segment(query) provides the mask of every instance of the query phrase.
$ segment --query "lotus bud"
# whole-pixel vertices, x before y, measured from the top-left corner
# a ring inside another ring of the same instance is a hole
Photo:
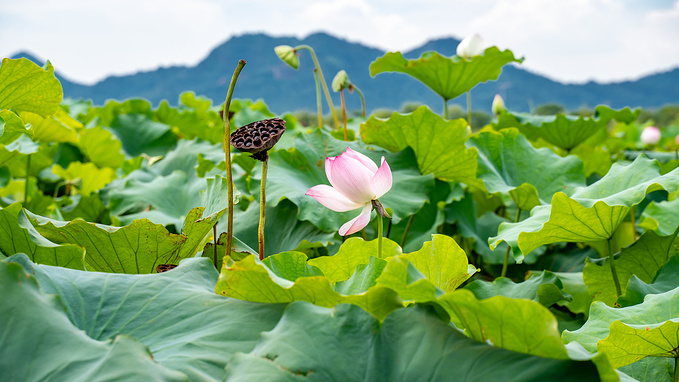
[[[457,47],[457,55],[466,59],[470,59],[475,56],[481,55],[484,51],[484,43],[482,38],[477,34],[464,38]]]
[[[499,94],[496,94],[493,100],[492,105],[492,110],[493,114],[497,115],[501,114],[499,113],[506,110],[506,108],[504,102],[502,98]]]
[[[345,70],[340,70],[336,75],[333,80],[332,83],[332,87],[333,91],[338,92],[343,89],[348,89],[351,84],[349,80],[349,78]]]
[[[660,141],[661,137],[661,132],[657,127],[653,126],[648,126],[642,131],[641,136],[641,140],[644,144],[649,145],[655,145]]]
[[[299,65],[299,58],[296,53],[296,51],[293,47],[286,45],[281,45],[274,48],[275,52],[282,61],[290,66],[294,69],[298,69]]]

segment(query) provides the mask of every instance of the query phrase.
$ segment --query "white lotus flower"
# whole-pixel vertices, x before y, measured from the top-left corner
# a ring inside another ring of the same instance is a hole
[[[481,55],[484,51],[484,42],[482,38],[477,34],[464,38],[457,47],[457,55],[466,59],[469,59],[475,56]]]

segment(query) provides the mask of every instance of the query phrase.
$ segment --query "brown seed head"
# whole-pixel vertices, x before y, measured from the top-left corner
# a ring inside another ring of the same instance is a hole
[[[279,140],[282,135],[285,131],[285,119],[277,118],[253,122],[239,128],[230,136],[230,144],[240,151],[251,153],[253,158],[263,161],[268,157],[267,151],[271,149]]]

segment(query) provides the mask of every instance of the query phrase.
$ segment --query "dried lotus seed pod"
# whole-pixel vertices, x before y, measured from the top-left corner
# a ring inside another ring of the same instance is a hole
[[[157,273],[160,273],[168,271],[173,269],[177,267],[177,265],[175,264],[159,264],[156,269]]]
[[[282,135],[285,131],[285,119],[277,118],[253,122],[239,128],[230,136],[230,144],[237,149],[243,152],[251,153],[253,158],[263,161],[268,158],[267,152],[277,143]]]

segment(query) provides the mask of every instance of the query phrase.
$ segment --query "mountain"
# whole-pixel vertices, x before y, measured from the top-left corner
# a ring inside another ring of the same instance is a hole
[[[369,66],[375,59],[384,55],[384,51],[321,33],[314,33],[301,40],[293,37],[273,37],[263,34],[245,34],[231,38],[216,48],[201,62],[195,66],[174,66],[123,76],[112,76],[90,86],[72,82],[57,73],[64,89],[65,97],[90,99],[99,106],[109,99],[145,98],[157,105],[162,99],[176,105],[180,92],[191,91],[209,98],[216,104],[223,103],[229,81],[239,59],[244,59],[247,63],[239,78],[234,97],[239,98],[263,99],[272,111],[279,113],[304,109],[315,110],[316,98],[312,61],[307,51],[300,51],[300,66],[297,72],[279,60],[273,50],[276,45],[308,45],[314,48],[328,85],[339,70],[346,70],[352,82],[364,92],[368,111],[383,108],[399,110],[405,102],[423,103],[439,111],[443,102],[433,91],[407,75],[396,73],[384,73],[370,78]],[[508,108],[517,111],[528,111],[531,107],[547,103],[558,103],[570,110],[604,104],[617,109],[627,106],[654,108],[679,101],[679,68],[647,76],[638,80],[604,84],[593,82],[582,84],[564,84],[525,70],[519,65],[507,65],[498,80],[480,84],[472,90],[472,105],[475,110],[489,110],[495,93],[501,93]],[[453,56],[459,41],[451,37],[432,40],[417,48],[403,53],[406,58],[417,58],[425,51],[435,50],[444,55]],[[349,110],[360,109],[360,101],[357,95],[351,94],[346,97]],[[466,107],[465,95],[448,102]],[[40,64],[28,52],[16,56],[26,57]],[[336,107],[340,104],[339,95],[335,93],[333,97]]]

